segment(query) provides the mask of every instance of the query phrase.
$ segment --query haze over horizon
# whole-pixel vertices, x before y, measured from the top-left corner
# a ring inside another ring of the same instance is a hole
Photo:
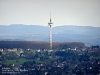
[[[4,25],[17,24],[34,25],[40,25],[47,26],[50,18],[50,11],[51,13],[52,22],[53,22],[55,26],[66,25],[70,25],[87,26],[100,27],[100,0],[0,0],[0,25]]]

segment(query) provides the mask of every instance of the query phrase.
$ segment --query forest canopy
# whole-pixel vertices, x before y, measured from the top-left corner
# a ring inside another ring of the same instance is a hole
[[[28,49],[26,48],[35,49],[49,49],[49,42],[45,42],[37,41],[39,42],[35,41],[0,41],[0,48],[17,48]],[[81,42],[53,42],[53,49],[59,49],[57,48],[62,49],[71,48],[75,48],[76,47],[81,48],[85,47],[85,44]]]

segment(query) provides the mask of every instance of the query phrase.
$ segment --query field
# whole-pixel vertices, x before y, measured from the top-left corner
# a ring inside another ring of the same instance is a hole
[[[15,65],[20,65],[24,63],[25,62],[29,61],[33,61],[32,59],[28,60],[30,59],[23,58],[19,58],[19,59],[12,60],[0,61],[1,64],[10,65],[14,64]],[[37,64],[38,63],[45,62],[49,64],[50,62],[54,60],[53,58],[51,59],[46,59],[42,61],[38,60],[34,60]]]
[[[11,64],[19,65],[25,63],[23,62],[31,61],[33,60],[29,60],[24,58],[20,58],[18,59],[12,60],[0,61],[0,63],[3,63],[8,65]]]

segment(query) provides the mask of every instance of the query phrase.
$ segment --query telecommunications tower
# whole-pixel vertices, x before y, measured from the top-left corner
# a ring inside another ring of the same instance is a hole
[[[50,15],[50,22],[48,22],[48,24],[50,27],[50,49],[52,49],[52,25],[53,23],[51,21],[51,12]]]

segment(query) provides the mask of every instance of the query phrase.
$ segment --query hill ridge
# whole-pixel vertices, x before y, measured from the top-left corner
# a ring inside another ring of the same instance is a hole
[[[100,27],[84,26],[67,25],[62,25],[64,26],[57,26],[53,27],[53,41],[56,42],[82,42],[88,45],[100,45]],[[49,41],[49,26],[34,25],[14,24],[16,25],[11,24],[13,25],[6,26],[0,25],[0,40],[5,40],[9,39],[14,40],[18,39],[29,41]]]

